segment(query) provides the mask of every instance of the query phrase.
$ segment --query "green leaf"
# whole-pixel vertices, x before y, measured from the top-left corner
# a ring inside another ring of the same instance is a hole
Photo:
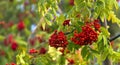
[[[76,10],[79,11],[80,11],[85,7],[86,3],[84,2],[79,2],[81,3],[77,2],[76,3]]]
[[[99,43],[102,39],[102,35],[101,33],[98,37],[97,43]]]
[[[105,1],[103,0],[97,0],[97,5],[102,7],[105,8]]]
[[[77,51],[80,47],[80,45],[74,44],[74,43],[70,41],[70,43],[68,45],[68,50],[72,51],[73,53],[76,49]]]
[[[46,23],[50,26],[52,25],[52,22],[50,20],[46,19],[45,18]]]
[[[17,40],[15,41],[21,45],[27,46],[27,42],[24,41],[19,39],[15,39]]]
[[[100,28],[100,29],[103,35],[105,35],[108,39],[110,34],[108,31],[108,30],[103,27]]]
[[[84,23],[80,21],[77,21],[78,24],[82,26],[83,24],[84,26]]]
[[[3,41],[5,37],[1,35],[0,36],[0,41]]]
[[[26,58],[28,61],[29,58],[27,54],[26,55],[25,51],[22,51],[21,53],[16,56],[16,61],[17,65],[21,64],[22,65],[29,65],[28,62],[27,60],[26,62]]]
[[[65,57],[62,55],[61,55],[58,60],[58,64],[63,65],[65,65]]]
[[[81,32],[82,31],[81,27],[77,24],[76,23],[75,30],[76,28],[78,32]]]
[[[86,46],[85,45],[82,49],[81,54],[84,59],[87,55],[88,53],[88,47]]]
[[[100,13],[100,18],[103,23],[105,18],[105,13],[103,12]]]
[[[103,35],[103,41],[104,45],[108,44],[107,38]]]
[[[46,14],[45,18],[50,21],[53,19],[53,15],[51,13],[47,13],[49,14]]]
[[[29,36],[31,34],[30,29],[29,31],[26,27],[24,30],[26,35]]]
[[[17,25],[13,25],[11,29],[12,32],[16,32],[17,31],[16,27],[17,29]]]
[[[58,25],[62,25],[65,19],[64,15],[62,13],[60,16],[56,18],[57,23]]]
[[[101,55],[101,60],[104,61],[108,55],[109,53],[108,48],[104,48],[103,50],[104,50],[102,54]]]
[[[93,55],[90,53],[89,53],[86,58],[86,60],[92,59],[93,61]]]
[[[95,54],[99,54],[99,52],[95,50],[90,48],[90,51]]]

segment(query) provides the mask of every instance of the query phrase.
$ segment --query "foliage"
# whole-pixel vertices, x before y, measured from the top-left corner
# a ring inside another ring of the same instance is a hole
[[[107,58],[112,61],[113,64],[119,62],[120,52],[114,50],[110,40],[109,41],[110,35],[110,31],[109,33],[108,28],[107,24],[106,26],[101,25],[107,23],[107,21],[111,21],[120,25],[120,20],[114,13],[114,9],[118,10],[118,2],[115,0],[19,0],[10,0],[8,1],[2,1],[0,2],[0,6],[3,6],[3,8],[0,8],[0,38],[0,59],[1,65],[13,64],[11,63],[13,62],[17,64],[18,65],[74,65],[86,65],[94,63],[94,64],[98,64],[102,65],[103,61],[107,60],[105,59]]]

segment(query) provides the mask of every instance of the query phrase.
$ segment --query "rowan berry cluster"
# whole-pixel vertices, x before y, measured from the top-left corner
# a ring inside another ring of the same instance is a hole
[[[7,35],[9,36],[4,39],[4,45],[6,46],[10,45],[12,50],[15,51],[16,51],[18,47],[18,43],[13,39],[13,35],[11,33],[10,35]]]
[[[63,22],[63,26],[70,25],[70,20],[66,20]]]
[[[82,46],[82,45],[86,45],[90,44],[91,46],[92,43],[97,41],[99,33],[96,32],[100,30],[100,27],[99,20],[94,20],[93,22],[87,23],[83,26],[82,27],[82,32],[78,33],[79,32],[74,32],[74,36],[70,39],[76,44],[78,44]]]
[[[51,36],[49,40],[49,45],[52,47],[58,48],[59,47],[66,47],[68,43],[67,39],[66,38],[66,37],[62,31],[59,32],[55,31]]]
[[[29,54],[35,54],[36,53],[41,54],[45,54],[47,52],[46,48],[42,47],[41,46],[40,50],[35,49],[33,48],[29,50]]]
[[[24,29],[25,27],[25,25],[23,21],[20,21],[17,25],[17,29],[20,31]]]

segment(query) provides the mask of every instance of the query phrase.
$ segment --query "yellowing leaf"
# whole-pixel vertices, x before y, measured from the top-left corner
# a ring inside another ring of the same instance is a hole
[[[43,30],[45,30],[45,27],[46,23],[44,22],[43,21],[42,26]]]
[[[115,8],[118,9],[119,8],[118,3],[116,0],[114,3]]]
[[[0,35],[0,41],[4,41],[3,40],[5,37],[4,36]]]
[[[114,23],[118,23],[119,25],[120,21],[116,16],[113,11],[111,11],[109,12],[108,21],[112,20],[111,21]]]

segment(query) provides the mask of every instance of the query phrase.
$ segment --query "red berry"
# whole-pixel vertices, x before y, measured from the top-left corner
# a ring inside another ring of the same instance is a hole
[[[36,39],[35,38],[31,38],[30,40],[29,38],[30,45],[34,46],[35,45]]]
[[[1,20],[0,25],[2,25],[6,24],[3,20],[2,22]]]
[[[10,65],[8,63],[5,65]]]
[[[41,54],[45,54],[47,50],[43,47],[42,47],[39,52]]]
[[[11,34],[9,35],[8,36],[8,37],[4,39],[4,45],[7,46],[12,43],[13,39],[13,35]]]
[[[63,23],[64,26],[69,25],[70,25],[70,20],[65,20]]]
[[[117,0],[117,2],[120,2],[120,0]]]
[[[32,3],[36,3],[38,1],[36,0],[32,0]]]
[[[74,6],[74,0],[69,0],[69,4],[72,6]]]
[[[14,25],[13,21],[9,21],[11,22],[8,22],[8,27],[12,27]]]
[[[81,18],[79,17],[82,15],[78,14],[76,16],[77,18]]]
[[[42,37],[38,36],[36,37],[39,43],[43,42]]]
[[[9,35],[8,36],[8,42],[11,43],[12,43],[13,39],[13,35],[11,34]]]
[[[1,49],[0,50],[0,56],[5,56],[5,51]]]
[[[13,41],[11,45],[11,49],[14,51],[16,51],[18,47],[18,45],[16,41]]]
[[[17,25],[18,30],[20,31],[24,29],[25,27],[25,25],[23,21],[20,21]]]
[[[62,47],[59,51],[63,54],[64,54],[65,49],[63,48]]]
[[[67,64],[70,65],[74,64],[74,60],[69,58],[70,59],[67,59],[69,63]]]
[[[12,62],[10,65],[16,65],[16,64]]]
[[[29,53],[32,54],[39,52],[35,49],[33,48],[29,50]]]
[[[114,45],[114,41],[111,41],[110,44],[113,48]]]
[[[29,1],[25,1],[24,4],[24,6],[26,6],[30,4]]]

